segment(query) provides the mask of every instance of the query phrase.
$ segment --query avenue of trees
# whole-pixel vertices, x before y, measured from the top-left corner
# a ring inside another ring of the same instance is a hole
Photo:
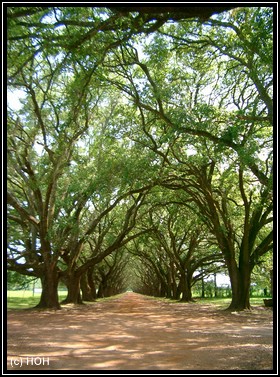
[[[273,129],[273,7],[267,7],[90,7],[13,7],[7,6],[7,60],[8,98],[21,96],[21,105],[16,107],[8,100],[7,123],[7,223],[8,271],[41,279],[42,291],[39,308],[59,308],[58,285],[63,281],[68,291],[65,303],[80,303],[120,292],[131,287],[156,295],[191,301],[193,285],[204,277],[225,270],[230,278],[232,293],[231,310],[250,309],[249,295],[252,276],[272,267],[273,231],[273,147],[272,143]]]

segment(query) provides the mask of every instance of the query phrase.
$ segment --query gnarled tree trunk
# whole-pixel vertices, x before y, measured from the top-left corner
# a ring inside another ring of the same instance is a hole
[[[90,268],[86,273],[82,274],[81,278],[81,282],[82,298],[83,301],[95,301],[97,297],[96,293],[96,289],[95,284],[92,277],[93,269],[94,268]]]
[[[76,304],[82,304],[82,299],[80,289],[80,281],[81,277],[80,274],[76,274],[75,272],[68,275],[66,279],[66,285],[68,289],[67,297],[63,301],[62,303],[65,304],[71,303]]]
[[[42,286],[42,291],[39,303],[36,306],[36,308],[53,309],[59,309],[61,308],[59,303],[58,292],[59,272],[56,267],[51,268],[51,267],[47,269],[46,269],[42,275],[40,277],[41,282]]]
[[[242,265],[242,262],[238,269],[238,267],[235,261],[232,260],[228,266],[229,275],[231,283],[232,293],[232,300],[228,310],[234,310],[238,311],[252,308],[250,307],[250,284],[252,267],[248,265],[250,264]]]
[[[192,297],[191,286],[191,277],[187,276],[186,277],[185,271],[182,271],[182,273],[180,277],[180,287],[182,295],[181,300],[183,302],[192,302],[194,301]]]

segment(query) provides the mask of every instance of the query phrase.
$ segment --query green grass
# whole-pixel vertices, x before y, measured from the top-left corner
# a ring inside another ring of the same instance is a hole
[[[231,298],[227,298],[223,297],[225,298],[194,298],[197,303],[206,304],[210,304],[215,305],[219,308],[224,309],[222,308],[226,308],[230,305],[231,301]],[[269,297],[252,297],[251,296],[250,301],[251,306],[263,306],[264,304],[263,299]]]
[[[231,302],[231,298],[227,297],[209,298],[207,298],[193,297],[194,301],[194,303],[204,305],[215,305],[216,308],[221,310],[226,309],[228,308]],[[253,308],[259,306],[264,306],[264,304],[263,299],[268,298],[270,297],[253,297],[251,298],[250,299],[250,303],[252,307]],[[189,303],[185,303],[180,301],[181,300],[174,300],[166,298],[156,297],[154,297],[156,300],[168,302],[175,305],[178,303],[182,303],[188,305],[189,305]]]
[[[8,309],[26,309],[34,307],[39,303],[40,293],[34,293],[30,290],[20,290],[18,291],[8,291],[7,296],[7,305]],[[203,298],[194,297],[195,302],[203,305],[207,304],[214,305],[219,309],[227,308],[231,302],[231,298]],[[252,306],[264,306],[263,299],[269,297],[253,297],[249,300]],[[66,297],[67,293],[66,291],[59,291],[59,297],[60,301]],[[98,301],[109,300],[113,298],[111,297],[108,298],[98,299]],[[160,298],[156,297],[157,300],[167,300],[169,299],[164,298]],[[170,300],[169,301],[174,304],[178,303],[178,301]]]
[[[7,294],[7,308],[10,309],[26,309],[34,307],[39,303],[40,298],[41,294],[39,293],[34,293],[30,290],[20,290],[18,291],[8,291]],[[59,299],[61,300],[65,298],[68,292],[64,291],[60,291],[62,292],[59,292]]]

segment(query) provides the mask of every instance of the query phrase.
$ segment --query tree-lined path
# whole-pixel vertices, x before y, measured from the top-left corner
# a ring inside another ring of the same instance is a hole
[[[6,14],[7,24],[8,102],[7,125],[7,191],[8,243],[7,264],[10,281],[18,282],[23,277],[40,280],[42,291],[38,308],[56,309],[60,307],[58,288],[62,285],[67,287],[67,296],[64,303],[78,304],[117,294],[129,289],[142,294],[192,301],[192,291],[200,290],[199,283],[218,273],[224,273],[230,278],[231,296],[230,310],[249,310],[251,289],[257,285],[265,291],[271,286],[273,237],[273,6],[210,7],[142,7],[80,6],[18,7],[8,6]]]
[[[250,312],[227,312],[218,310],[210,305],[177,303],[173,303],[167,300],[156,299],[130,292],[107,299],[81,306],[66,305],[60,311],[20,310],[8,311],[8,369],[23,369],[36,370],[41,369],[58,370],[272,370],[272,311],[264,308],[257,308]],[[26,365],[26,357],[36,357],[50,360],[42,366]],[[22,366],[16,366],[14,360],[23,360]]]

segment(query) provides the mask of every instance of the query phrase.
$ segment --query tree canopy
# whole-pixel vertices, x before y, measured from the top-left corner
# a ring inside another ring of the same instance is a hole
[[[68,302],[81,302],[80,287],[84,297],[96,297],[96,284],[100,284],[100,294],[116,291],[111,282],[115,280],[123,290],[126,271],[125,264],[134,262],[136,275],[144,269],[155,288],[150,291],[191,300],[191,287],[200,276],[226,267],[230,277],[233,295],[231,308],[242,309],[249,307],[249,291],[252,272],[257,270],[264,257],[270,254],[273,246],[272,212],[273,152],[272,138],[273,112],[273,74],[272,67],[273,27],[273,7],[209,7],[97,6],[75,7],[69,6],[21,7],[7,6],[7,54],[8,94],[21,94],[20,107],[8,102],[7,124],[8,194],[8,270],[41,278],[43,290],[40,307],[59,307],[57,287],[60,280],[68,286]]]

